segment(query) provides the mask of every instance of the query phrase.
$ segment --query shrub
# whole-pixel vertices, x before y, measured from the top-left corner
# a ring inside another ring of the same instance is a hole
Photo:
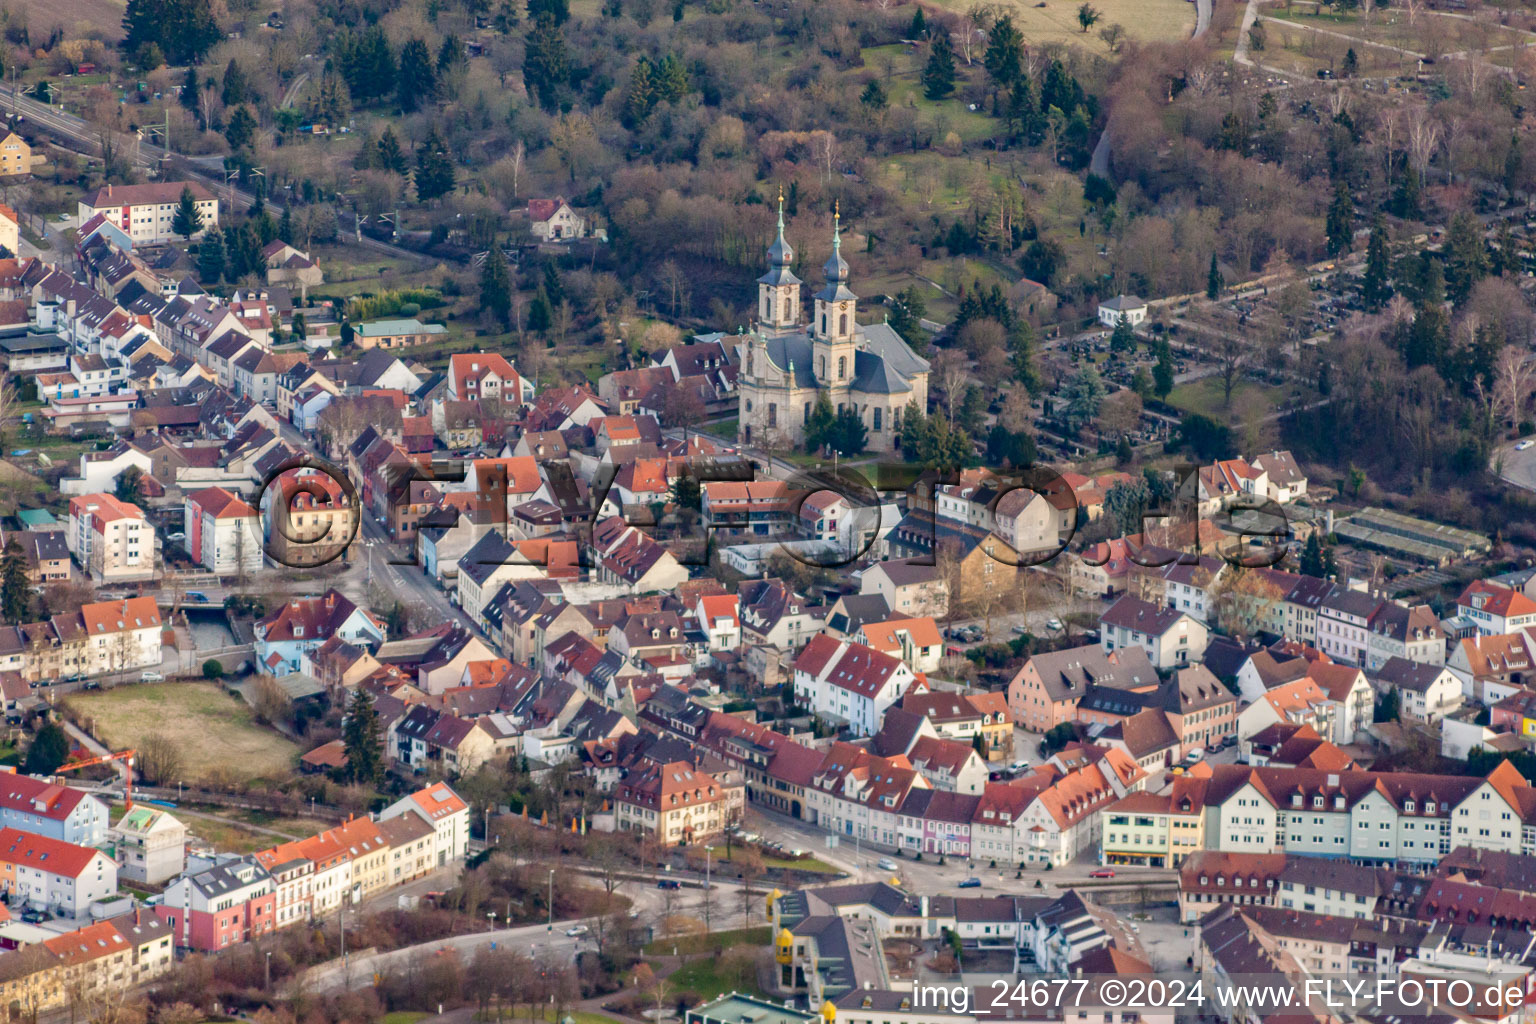
[[[216,659],[207,659],[202,666],[202,674],[205,679],[212,680],[220,679],[224,674],[224,670],[222,664]]]

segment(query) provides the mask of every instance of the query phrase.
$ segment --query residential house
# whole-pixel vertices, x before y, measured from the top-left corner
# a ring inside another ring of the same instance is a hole
[[[192,561],[221,576],[241,576],[258,571],[265,560],[258,511],[229,491],[218,486],[189,493],[184,499],[183,544]]]
[[[900,660],[860,644],[818,635],[809,642],[794,663],[794,687],[797,698],[805,703],[814,714],[848,728],[855,735],[871,735],[877,731],[885,711],[899,700],[917,680],[912,670]]]
[[[1130,647],[1139,647],[1145,652],[1153,666],[1159,669],[1168,669],[1198,662],[1203,655],[1209,636],[1207,627],[1186,613],[1177,609],[1158,606],[1126,594],[1100,615],[1101,645],[1106,653]]]
[[[127,233],[136,245],[156,245],[168,243],[179,236],[175,229],[175,215],[184,190],[191,192],[200,225],[191,237],[200,237],[206,230],[219,226],[218,201],[201,183],[187,181],[166,181],[135,185],[105,185],[83,196],[78,203],[77,223],[84,224],[99,214]]]
[[[117,888],[117,865],[99,850],[8,827],[0,830],[0,872],[10,899],[63,916],[72,917],[84,915],[93,903],[115,895]]]
[[[98,581],[106,584],[148,580],[154,577],[156,562],[156,536],[139,506],[120,500],[109,493],[78,495],[70,500],[66,539],[70,551],[78,563]]]

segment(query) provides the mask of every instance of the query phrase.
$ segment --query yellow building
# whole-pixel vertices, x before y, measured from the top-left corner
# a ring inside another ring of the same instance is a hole
[[[31,147],[21,136],[14,132],[9,132],[0,142],[0,176],[29,175],[33,166]]]
[[[1176,867],[1188,856],[1203,849],[1206,778],[1181,778],[1176,780],[1170,792],[1159,794],[1142,792],[1129,794],[1103,811],[1102,862],[1106,864],[1136,864],[1154,867]]]

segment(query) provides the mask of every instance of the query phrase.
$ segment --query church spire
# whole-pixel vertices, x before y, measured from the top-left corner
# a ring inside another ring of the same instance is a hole
[[[824,265],[824,274],[828,287],[834,290],[847,281],[849,273],[849,266],[840,253],[840,203],[835,202],[832,246],[833,250],[830,258]]]

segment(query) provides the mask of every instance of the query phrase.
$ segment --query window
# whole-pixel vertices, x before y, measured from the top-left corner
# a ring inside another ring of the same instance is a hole
[[[810,403],[805,403],[803,409],[803,423],[808,425],[812,407]]]
[[[877,407],[873,409],[873,430],[878,431],[882,431],[882,409]]]
[[[788,322],[791,318],[791,301],[787,296],[783,303],[783,320]]]
[[[776,403],[770,402],[768,406],[768,427],[773,428],[777,426],[777,410]]]
[[[838,367],[837,380],[841,381],[846,377],[846,366],[847,358],[839,356]]]
[[[845,312],[841,314],[839,322],[839,331],[840,335],[846,336],[849,331],[848,314]]]

